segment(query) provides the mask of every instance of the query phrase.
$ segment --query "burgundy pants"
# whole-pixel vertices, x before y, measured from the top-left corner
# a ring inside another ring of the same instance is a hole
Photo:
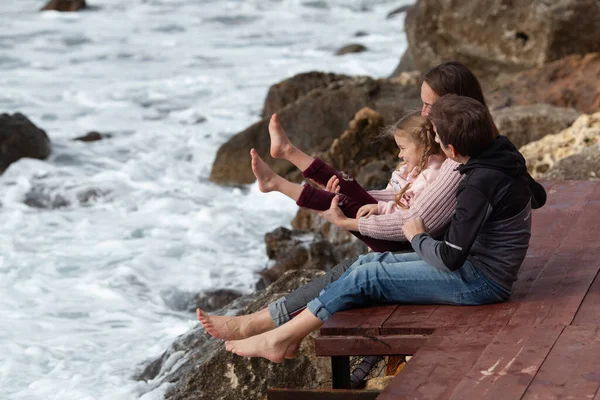
[[[316,157],[312,164],[303,172],[303,176],[316,182],[322,185],[326,185],[330,178],[335,175],[339,180],[340,193],[339,206],[347,218],[356,218],[357,212],[363,205],[372,204],[376,204],[377,200],[372,197],[360,184],[353,179],[329,166]],[[333,198],[336,194],[318,189],[310,185],[304,185],[302,192],[296,203],[298,206],[314,210],[321,211],[329,209]],[[405,250],[411,248],[410,244],[406,241],[390,241],[377,239],[362,235],[358,232],[350,232],[370,247],[373,251],[378,252]]]

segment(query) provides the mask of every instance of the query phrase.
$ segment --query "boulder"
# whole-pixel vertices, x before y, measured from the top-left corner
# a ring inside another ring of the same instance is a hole
[[[40,11],[53,10],[64,12],[68,12],[77,11],[83,9],[87,7],[85,0],[49,0],[47,4],[43,7],[42,7]]]
[[[193,299],[193,307],[189,308],[189,311],[195,311],[197,307],[205,311],[210,312],[223,308],[242,295],[240,291],[232,289],[216,289],[214,290],[209,290],[203,293],[195,295]]]
[[[540,176],[541,179],[560,180],[596,180],[600,179],[600,144],[596,144],[581,150],[583,151],[555,162],[553,166],[545,173]]]
[[[294,102],[305,95],[312,90],[318,88],[324,88],[334,82],[351,79],[350,76],[338,74],[317,72],[313,71],[314,72],[302,73],[271,86],[268,92],[264,103],[262,117],[265,118],[270,118],[272,114],[289,104]]]
[[[50,153],[50,141],[45,131],[37,127],[26,117],[19,113],[11,115],[7,114],[0,114],[0,174],[4,172],[10,164],[24,157],[42,159],[46,159]]]
[[[268,387],[306,388],[319,388],[331,386],[331,367],[328,359],[316,357],[314,346],[314,336],[309,336],[303,341],[297,358],[278,364],[262,359],[240,357],[225,350],[223,341],[209,337],[199,325],[181,336],[157,359],[149,363],[136,378],[140,380],[152,380],[151,389],[168,382],[172,384],[166,394],[166,399],[172,400],[211,399],[235,400],[242,399],[257,399],[265,396]],[[235,300],[228,308],[219,312],[237,315],[252,313],[263,308],[270,302],[288,293],[298,287],[323,274],[323,271],[303,270],[288,273],[264,291],[244,296]]]
[[[558,107],[546,104],[532,104],[534,105],[514,106],[492,111],[492,115],[500,133],[508,137],[517,148],[531,142],[536,141],[549,134],[557,133],[569,127],[575,121],[579,114],[575,109]]]
[[[75,141],[79,141],[88,142],[97,141],[101,140],[105,138],[110,138],[113,136],[109,134],[104,134],[94,131],[92,131],[87,133],[88,134],[72,139]]]
[[[338,49],[334,54],[338,56],[353,53],[358,53],[363,52],[369,50],[364,45],[358,44],[348,44]]]
[[[442,62],[449,60],[458,60],[469,66],[479,78],[492,77],[504,72],[515,72],[540,66],[571,54],[582,54],[600,51],[600,26],[597,22],[600,18],[600,3],[596,0],[499,0],[477,1],[437,0],[418,0],[414,7],[408,9],[405,23],[410,52],[416,68],[422,72]]]
[[[538,103],[546,103],[562,107],[571,107],[585,113],[592,113],[600,110],[600,57],[600,53],[593,53],[582,56],[578,55],[569,56],[541,67],[529,70],[498,81],[495,88],[487,94],[486,98],[491,108],[499,108],[516,105],[522,105]]]
[[[593,146],[600,141],[600,112],[591,115],[583,114],[574,122],[572,126],[556,134],[546,136],[538,141],[530,143],[520,148],[520,150],[527,162],[528,170],[534,178],[538,178],[550,170],[557,162],[566,158],[580,153],[585,149]]]
[[[325,88],[317,88],[280,110],[277,115],[292,142],[301,149],[310,154],[328,149],[335,138],[340,135],[357,112],[364,107],[369,107],[379,112],[387,123],[391,123],[407,111],[419,108],[420,89],[418,85],[406,84],[394,79],[375,80],[367,77],[357,77],[352,79],[336,81]],[[214,182],[228,184],[243,184],[252,183],[255,179],[250,167],[250,149],[254,147],[262,158],[279,174],[286,177],[295,171],[295,167],[285,160],[271,158],[269,154],[270,141],[268,134],[269,118],[265,118],[234,136],[219,149],[209,178]]]

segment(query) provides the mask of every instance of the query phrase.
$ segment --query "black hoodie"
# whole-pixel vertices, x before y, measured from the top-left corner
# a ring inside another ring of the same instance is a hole
[[[529,243],[531,228],[531,208],[540,208],[546,202],[546,193],[543,187],[532,179],[527,171],[524,158],[505,136],[498,136],[484,152],[458,167],[458,171],[465,176],[457,189],[457,205],[450,225],[444,239],[439,241],[432,238],[426,233],[417,235],[412,240],[413,248],[423,259],[436,266],[454,271],[458,269],[468,260],[487,276],[508,290],[516,279],[518,270],[525,256]]]

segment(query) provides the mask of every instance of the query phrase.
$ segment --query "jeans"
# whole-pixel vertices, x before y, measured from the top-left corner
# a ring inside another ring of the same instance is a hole
[[[338,279],[325,287],[318,297],[308,303],[307,308],[316,316],[324,322],[336,312],[363,306],[383,305],[388,303],[405,304],[441,304],[464,305],[480,305],[500,302],[510,298],[510,291],[502,287],[483,275],[468,261],[459,269],[455,271],[434,267],[423,260],[415,253],[396,254],[387,252],[363,255]]]

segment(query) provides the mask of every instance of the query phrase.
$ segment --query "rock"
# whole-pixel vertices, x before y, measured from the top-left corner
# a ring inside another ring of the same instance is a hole
[[[546,103],[562,107],[571,107],[585,113],[592,113],[600,110],[600,69],[600,53],[593,53],[583,56],[577,55],[569,56],[541,67],[532,69],[496,82],[496,88],[485,96],[491,108],[498,108],[516,105],[521,105],[537,103]]]
[[[557,107],[545,104],[536,104],[532,105],[509,107],[493,111],[492,115],[500,133],[508,137],[517,148],[531,142],[536,141],[549,134],[557,133],[569,127],[576,119],[580,115],[577,111],[571,108],[565,108]]]
[[[365,31],[357,31],[356,33],[355,31],[354,37],[364,37],[369,35],[369,33]]]
[[[334,82],[352,79],[350,76],[330,73],[314,72],[302,73],[271,86],[265,100],[262,114],[263,118],[269,118],[275,113],[287,105],[292,103],[304,96],[313,89],[320,88],[324,88]]]
[[[45,131],[37,127],[26,117],[19,113],[11,115],[7,114],[0,114],[0,174],[4,172],[10,164],[24,157],[42,159],[46,159],[50,153],[50,141]]]
[[[364,45],[358,44],[349,44],[342,47],[335,52],[335,55],[339,55],[337,56],[353,53],[358,53],[363,52],[369,50]]]
[[[574,122],[572,126],[556,134],[546,136],[538,141],[530,143],[520,148],[520,150],[527,162],[528,170],[534,178],[538,178],[551,170],[557,162],[566,158],[582,152],[585,149],[593,146],[600,141],[600,112],[591,115],[583,114]],[[563,171],[570,162],[570,161],[561,166]]]
[[[242,295],[241,291],[230,289],[218,289],[214,290],[209,290],[201,294],[195,294],[193,301],[194,305],[188,310],[194,312],[198,307],[205,311],[210,312],[223,308]]]
[[[375,80],[364,77],[357,77],[351,79],[333,82],[328,87],[314,89],[293,103],[286,106],[278,112],[278,116],[288,135],[294,144],[309,154],[328,149],[334,139],[340,135],[357,112],[364,107],[369,107],[380,113],[385,121],[393,122],[407,110],[419,109],[420,86],[410,84],[402,84],[392,79]],[[285,177],[289,174],[294,175],[296,170],[288,161],[271,158],[269,154],[268,117],[233,137],[219,149],[210,175],[210,181],[227,184],[243,184],[252,183],[255,179],[250,167],[250,150],[253,146],[262,158],[279,174]]]
[[[94,131],[90,132],[89,131],[86,135],[78,137],[73,139],[74,141],[78,141],[89,142],[101,140],[105,138],[110,138],[113,136],[109,134],[104,134]]]
[[[57,209],[67,207],[71,204],[66,198],[59,194],[52,194],[45,192],[47,191],[39,190],[34,188],[27,193],[23,202],[28,206],[33,208],[46,209]]]
[[[397,16],[398,15],[407,11],[413,6],[411,5],[403,5],[405,6],[401,6],[391,11],[387,14],[386,19],[390,19]]]
[[[600,23],[600,3],[596,0],[511,0],[467,1],[461,2],[450,0],[418,0],[414,7],[408,10],[405,24],[410,52],[417,69],[423,72],[440,63],[449,60],[463,61],[479,78],[493,77],[502,72],[515,72],[540,66],[572,54],[584,54],[600,50]]]
[[[396,376],[392,375],[393,376],[384,376],[371,379],[370,379],[366,382],[366,386],[365,389],[368,390],[374,390],[383,391],[387,386]]]
[[[39,11],[54,10],[64,12],[68,12],[77,11],[83,9],[87,7],[85,0],[51,0]]]
[[[151,390],[167,382],[173,383],[165,395],[168,400],[213,399],[233,400],[244,399],[257,399],[265,396],[268,387],[306,388],[315,388],[331,386],[331,367],[328,359],[316,357],[314,347],[314,336],[310,336],[303,341],[297,358],[277,364],[258,358],[251,359],[234,355],[225,350],[223,342],[206,335],[202,327],[198,326],[181,336],[165,351],[161,357],[148,364],[137,377],[138,380],[151,380]],[[236,314],[246,314],[260,310],[270,302],[288,293],[292,290],[323,274],[323,271],[305,270],[289,272],[263,292],[251,294],[237,299],[224,312]]]
[[[396,68],[392,73],[390,77],[395,77],[405,72],[410,72],[415,70],[414,63],[412,59],[412,57],[409,51],[407,51],[409,50],[405,51],[400,61],[400,62]],[[420,72],[419,74],[419,79],[420,77]]]
[[[581,151],[581,152],[557,161],[546,173],[540,175],[540,179],[561,180],[596,180],[600,179],[600,143],[586,148]]]
[[[291,270],[306,269],[312,269],[327,270],[335,265],[336,261],[333,257],[332,245],[321,236],[301,231],[292,231],[286,228],[280,227],[265,235],[265,239],[267,254],[272,261],[272,265],[260,272],[261,279],[256,286],[257,289],[262,289],[279,279],[284,273]]]

